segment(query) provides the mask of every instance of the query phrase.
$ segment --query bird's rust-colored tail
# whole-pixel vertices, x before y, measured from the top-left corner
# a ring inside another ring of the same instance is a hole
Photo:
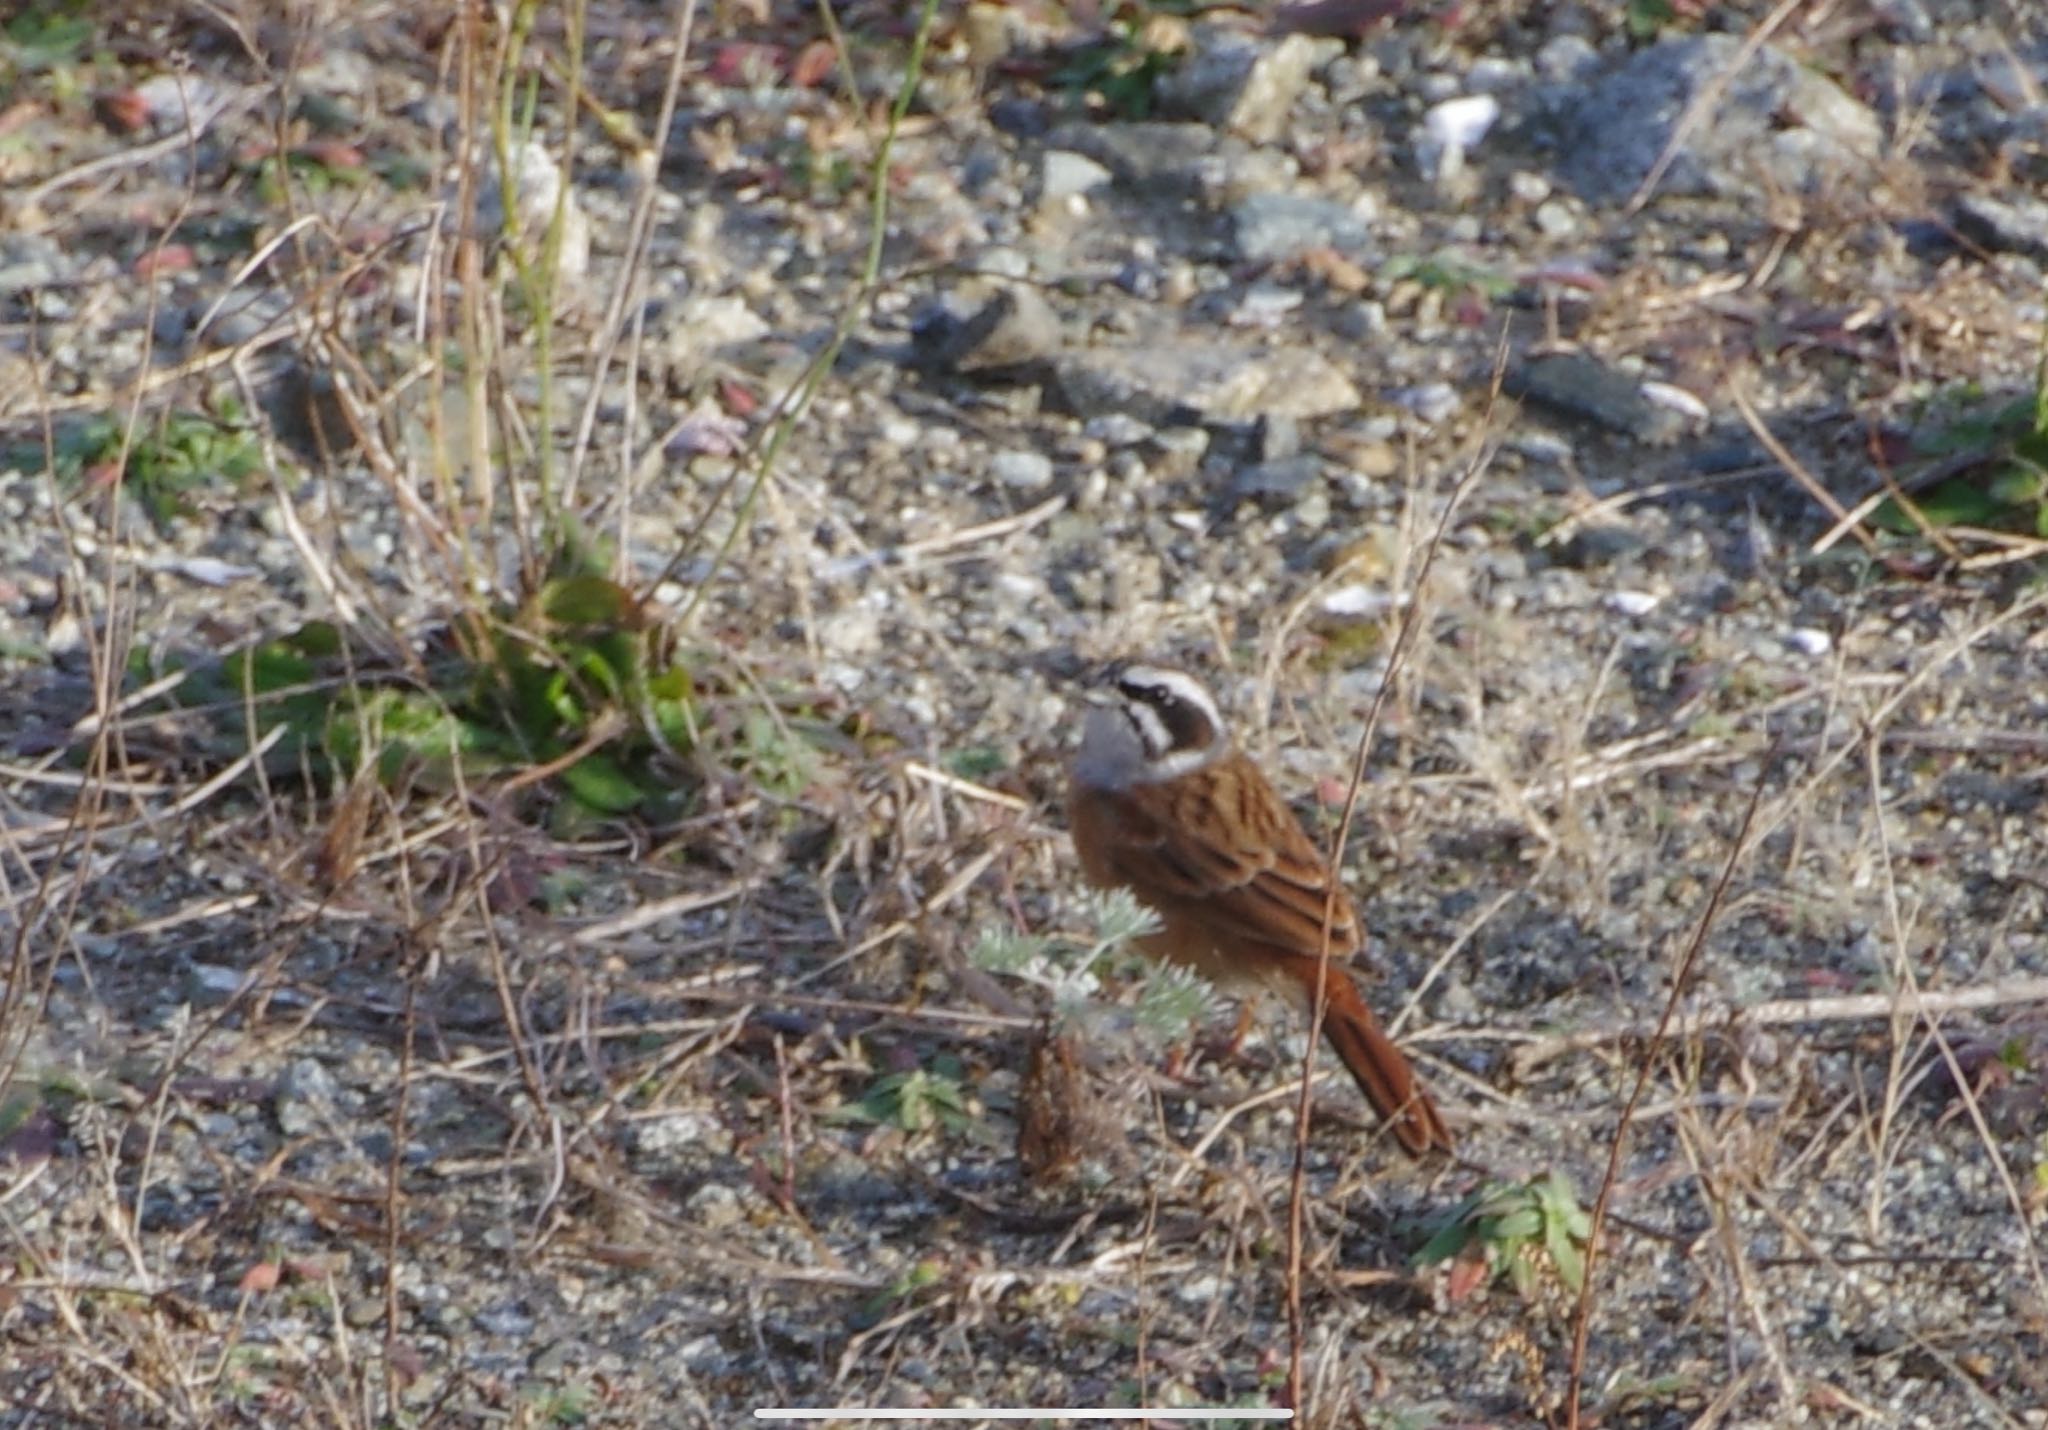
[[[1388,1037],[1349,973],[1335,965],[1329,968],[1323,1032],[1373,1108],[1385,1122],[1405,1152],[1418,1158],[1435,1149],[1450,1150],[1454,1140],[1428,1094],[1419,1086],[1409,1060]],[[1316,978],[1315,961],[1304,959],[1306,991],[1312,1009]]]

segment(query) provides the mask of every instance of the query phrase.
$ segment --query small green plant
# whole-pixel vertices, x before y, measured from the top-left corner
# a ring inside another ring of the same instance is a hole
[[[945,1265],[935,1258],[924,1258],[916,1262],[899,1274],[890,1285],[875,1292],[865,1299],[849,1319],[855,1329],[865,1329],[879,1323],[894,1307],[928,1287],[945,1280]]]
[[[859,1100],[828,1113],[829,1120],[890,1125],[912,1134],[936,1129],[952,1132],[971,1131],[977,1122],[964,1082],[964,1071],[958,1059],[946,1054],[935,1058],[930,1069],[916,1068],[885,1075],[873,1082]]]
[[[43,73],[76,63],[93,37],[92,21],[80,0],[42,0],[28,5],[0,27],[0,86],[4,86],[14,73]]]
[[[293,187],[316,198],[339,188],[357,188],[365,184],[376,172],[361,153],[347,144],[330,141],[318,141],[281,153],[274,151],[256,158],[250,166],[258,197],[270,205],[282,204]]]
[[[950,773],[967,780],[984,781],[1006,769],[1010,763],[1001,752],[992,746],[973,746],[947,755],[944,766]]]
[[[190,672],[175,696],[182,705],[253,714],[257,736],[283,725],[287,736],[270,757],[275,770],[306,769],[334,781],[371,767],[387,784],[406,778],[440,789],[512,771],[542,770],[570,796],[557,817],[638,815],[659,820],[681,813],[687,769],[683,758],[698,746],[701,697],[691,666],[630,590],[585,566],[551,578],[521,604],[484,620],[460,620],[408,675],[374,664],[347,649],[344,631],[329,622],[314,622]],[[788,720],[768,720],[750,695],[739,740],[725,741],[752,775],[783,790],[800,789],[814,762]],[[252,732],[230,717],[219,721],[224,748],[245,749]],[[137,686],[166,674],[139,653],[131,665],[130,681]]]
[[[1451,255],[1420,256],[1395,255],[1382,267],[1381,278],[1387,284],[1409,279],[1426,289],[1454,293],[1475,292],[1491,302],[1500,300],[1513,292],[1516,285],[1512,278]]]
[[[820,201],[842,202],[856,192],[865,177],[865,171],[844,155],[836,152],[822,152],[808,140],[794,139],[783,146],[780,152],[778,166],[784,182],[783,189],[793,197],[806,197]]]
[[[817,770],[817,748],[802,737],[795,722],[758,705],[748,710],[742,720],[739,744],[739,762],[765,791],[783,799],[794,799],[813,783]]]
[[[538,1423],[561,1426],[579,1426],[588,1423],[599,1406],[599,1396],[589,1384],[571,1382],[565,1385],[542,1388],[529,1392],[528,1403]]]
[[[1546,1266],[1567,1289],[1576,1293],[1583,1281],[1585,1248],[1591,1231],[1590,1217],[1579,1204],[1568,1176],[1554,1170],[1520,1182],[1487,1184],[1455,1207],[1413,1258],[1418,1267],[1456,1261],[1451,1297],[1458,1300],[1504,1272],[1522,1297],[1532,1298],[1540,1289]]]
[[[1625,22],[1630,35],[1637,40],[1651,39],[1676,18],[1676,9],[1670,0],[1627,0],[1625,11]]]
[[[1158,928],[1156,916],[1137,902],[1126,889],[1085,895],[1080,911],[1094,932],[1084,939],[1024,934],[1007,929],[984,932],[970,951],[970,962],[988,971],[1020,979],[1044,991],[1057,1022],[1081,1021],[1105,1015],[1100,972],[1119,964],[1137,969],[1138,989],[1133,1015],[1140,1032],[1161,1043],[1180,1039],[1213,1011],[1215,995],[1211,984],[1187,969],[1151,964],[1130,948],[1132,941]]]
[[[158,413],[137,429],[123,465],[118,465],[128,424],[116,415],[99,413],[55,432],[48,456],[52,470],[62,483],[104,486],[120,481],[160,526],[194,511],[193,498],[205,489],[222,484],[239,489],[261,468],[261,450],[254,429],[237,401],[224,396],[210,412],[175,410]],[[0,457],[0,468],[22,471],[41,470],[46,456],[40,442],[11,445]]]
[[[222,482],[238,489],[262,466],[258,439],[237,402],[227,399],[218,404],[218,415],[178,412],[163,415],[150,437],[139,437],[128,455],[127,482],[159,525],[192,512],[191,495],[209,485]]]
[[[1994,407],[1956,410],[1980,397],[1974,388],[1961,389],[1924,416],[1924,425],[1912,438],[1915,456],[1962,469],[1910,498],[1910,513],[1896,496],[1885,501],[1873,515],[1873,521],[1882,528],[1905,535],[1918,531],[1923,523],[1936,529],[1963,526],[2016,530],[2048,538],[2048,383],[2041,390]]]
[[[1153,12],[1182,12],[1188,7],[1124,5],[1101,38],[1072,49],[1054,76],[1054,84],[1086,103],[1098,104],[1122,120],[1148,119],[1156,104],[1159,81],[1180,65],[1180,53],[1164,41],[1172,27],[1154,25]]]

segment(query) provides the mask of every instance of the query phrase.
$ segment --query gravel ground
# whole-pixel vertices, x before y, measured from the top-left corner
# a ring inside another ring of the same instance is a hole
[[[1883,532],[1860,503],[1925,469],[1914,443],[2033,388],[2048,254],[2048,33],[2028,8],[1955,2],[1635,7],[1375,7],[1335,0],[1262,14],[1050,4],[946,6],[894,153],[879,288],[858,307],[871,164],[913,27],[891,4],[846,9],[848,75],[807,8],[761,1],[700,17],[660,172],[644,296],[612,330],[639,180],[589,111],[577,127],[555,399],[561,451],[593,420],[580,507],[673,606],[724,685],[795,691],[830,724],[789,789],[716,757],[679,822],[570,827],[481,794],[323,797],[232,763],[248,736],[222,711],[127,721],[106,768],[85,764],[94,662],[131,643],[141,671],[336,614],[425,646],[455,605],[434,526],[332,416],[336,381],[387,395],[379,446],[418,473],[436,421],[460,451],[479,415],[456,384],[434,414],[405,376],[435,347],[457,107],[448,28],[398,11],[45,8],[0,53],[0,665],[0,928],[8,931],[0,1424],[740,1424],[757,1405],[1286,1404],[1288,1187],[1299,1030],[1269,1009],[1241,1051],[1159,1050],[1110,1020],[1062,1075],[1074,1169],[1034,1179],[1015,1152],[1038,1002],[967,957],[986,931],[1073,928],[1080,905],[1057,799],[1077,669],[1119,653],[1177,659],[1209,676],[1282,787],[1327,829],[1384,682],[1349,870],[1374,932],[1375,985],[1463,1138],[1459,1162],[1412,1166],[1375,1138],[1351,1088],[1322,1082],[1307,1167],[1302,1424],[1508,1426],[1557,1416],[1570,1379],[1573,1296],[1547,1271],[1526,1291],[1411,1260],[1432,1225],[1487,1181],[1561,1172],[1590,1204],[1642,1067],[1597,1268],[1582,1399],[1599,1425],[2048,1425],[2048,1280],[2036,1238],[2048,1172],[2039,1069],[2048,1052],[2048,629],[2038,541],[1989,531]],[[90,418],[193,408],[228,393],[261,417],[263,466],[163,514],[94,466],[50,475],[41,443]],[[653,129],[676,22],[662,7],[597,0],[582,68],[594,100]],[[731,457],[849,312],[847,341],[722,561]],[[540,441],[531,328],[507,293],[497,383]],[[555,67],[522,193],[559,184],[565,107]],[[877,1081],[906,1073],[954,1099],[874,1119]],[[1704,919],[1673,1038],[1648,1043]],[[505,499],[475,530],[516,559]],[[337,829],[361,839],[354,874],[330,878]],[[591,360],[616,330],[634,367]]]

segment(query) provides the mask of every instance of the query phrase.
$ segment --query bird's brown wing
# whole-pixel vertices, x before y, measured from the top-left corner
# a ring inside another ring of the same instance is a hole
[[[1323,1031],[1369,1101],[1411,1156],[1452,1145],[1451,1135],[1400,1049],[1389,1039],[1341,962],[1324,967],[1320,958],[1330,885],[1323,856],[1251,761],[1235,753],[1214,765],[1178,779],[1120,790],[1078,790],[1070,803],[1076,841],[1091,882],[1124,886],[1213,949],[1213,957],[1192,959],[1198,965],[1284,988],[1299,1005],[1313,1007],[1319,985],[1325,998]],[[1330,908],[1329,951],[1344,961],[1361,943],[1360,922],[1341,886]]]
[[[1199,917],[1219,944],[1241,942],[1314,959],[1319,953],[1330,885],[1323,856],[1256,767],[1240,753],[1179,779],[1101,795],[1113,804],[1119,834],[1110,860],[1112,881],[1126,885],[1143,899],[1149,893],[1199,906]],[[1340,886],[1331,915],[1329,949],[1342,958],[1359,946],[1360,933],[1354,907]]]

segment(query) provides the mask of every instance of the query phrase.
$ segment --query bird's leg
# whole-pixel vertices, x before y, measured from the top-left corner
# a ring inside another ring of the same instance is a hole
[[[1240,1001],[1238,1014],[1228,1035],[1205,1038],[1203,1050],[1212,1060],[1220,1064],[1241,1063],[1245,1045],[1253,1028],[1263,993],[1255,990],[1246,993]]]

